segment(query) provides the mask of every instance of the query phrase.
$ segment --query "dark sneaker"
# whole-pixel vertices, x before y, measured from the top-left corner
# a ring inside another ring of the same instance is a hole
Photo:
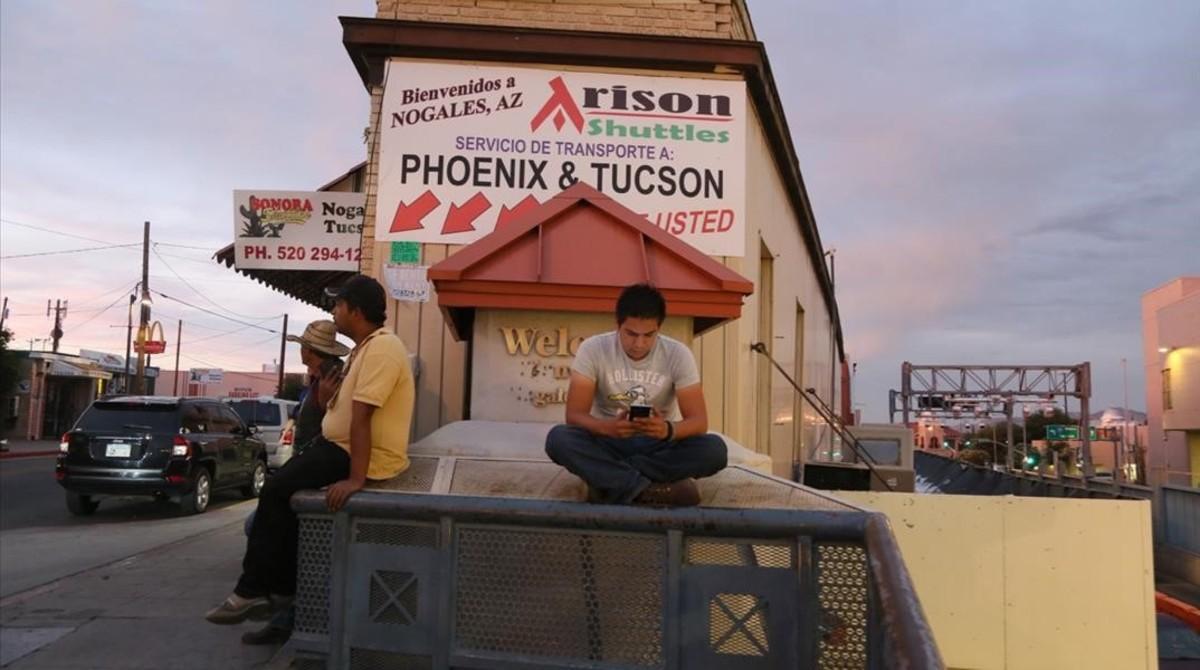
[[[259,630],[245,633],[241,638],[242,643],[248,645],[274,645],[286,643],[293,631],[289,629],[270,624]]]
[[[270,617],[272,609],[270,599],[266,597],[245,598],[234,593],[219,605],[208,611],[205,617],[207,621],[220,625],[229,625],[240,624],[248,619],[258,621],[266,620]]]
[[[700,504],[700,495],[698,487],[694,479],[689,478],[680,481],[667,483],[652,483],[634,500],[634,504],[661,507],[671,507],[694,506]]]

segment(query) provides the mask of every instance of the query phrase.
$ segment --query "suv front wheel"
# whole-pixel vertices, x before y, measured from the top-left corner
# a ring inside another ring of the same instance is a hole
[[[256,460],[250,484],[243,487],[241,491],[244,496],[249,499],[255,498],[259,496],[265,484],[267,470],[265,462],[260,460]]]
[[[66,494],[66,502],[68,510],[74,515],[79,516],[87,516],[93,514],[100,503],[89,496],[67,491]]]
[[[184,514],[196,514],[203,513],[208,507],[211,495],[211,478],[206,468],[199,467],[193,476],[191,489],[181,498],[180,505]]]

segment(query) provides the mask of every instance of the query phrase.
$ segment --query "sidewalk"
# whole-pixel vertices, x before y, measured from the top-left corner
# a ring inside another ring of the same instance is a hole
[[[289,660],[282,657],[271,662],[278,648],[241,645],[240,635],[261,625],[251,622],[238,626],[215,626],[204,621],[203,614],[229,594],[239,574],[245,539],[240,521],[0,600],[0,666],[6,670],[123,669],[169,669],[184,670],[286,668]]]
[[[6,444],[0,445],[0,459],[50,455],[57,454],[59,450],[59,442],[55,440],[20,440],[8,439]]]

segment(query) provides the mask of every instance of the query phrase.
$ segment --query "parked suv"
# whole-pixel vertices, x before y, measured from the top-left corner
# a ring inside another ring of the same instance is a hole
[[[62,436],[55,478],[65,488],[68,511],[77,515],[89,515],[99,506],[98,496],[148,495],[160,499],[177,500],[185,513],[204,513],[214,491],[237,487],[246,498],[257,497],[266,477],[266,446],[230,407],[213,399],[139,396],[105,398],[92,403],[69,432]]]
[[[272,471],[282,466],[293,454],[292,444],[286,429],[298,402],[273,398],[225,398],[222,400],[235,410],[245,424],[258,430],[258,437],[266,444],[268,469]]]

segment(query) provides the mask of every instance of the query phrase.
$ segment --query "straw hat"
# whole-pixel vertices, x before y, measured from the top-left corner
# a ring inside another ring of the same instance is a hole
[[[310,348],[316,351],[340,357],[346,356],[351,351],[348,347],[336,340],[336,325],[330,320],[318,320],[309,323],[302,336],[288,335],[286,339]]]

